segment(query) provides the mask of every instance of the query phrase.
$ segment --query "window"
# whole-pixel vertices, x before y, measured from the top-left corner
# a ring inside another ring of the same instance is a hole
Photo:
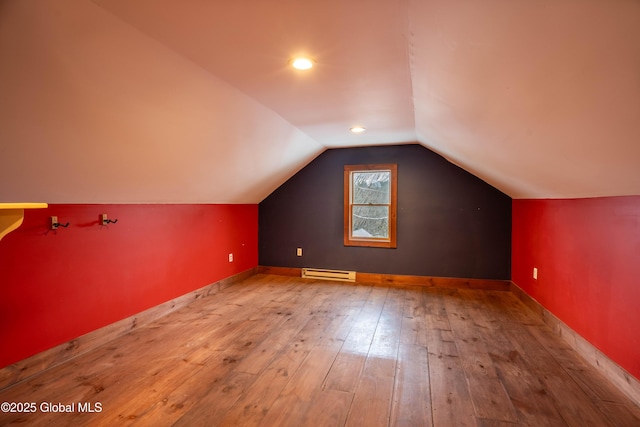
[[[397,164],[382,164],[380,165],[345,165],[344,170],[344,246],[360,246],[396,248],[396,215],[397,193]]]

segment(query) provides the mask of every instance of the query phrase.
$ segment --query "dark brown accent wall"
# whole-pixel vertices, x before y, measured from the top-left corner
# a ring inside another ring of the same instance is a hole
[[[374,273],[509,280],[511,249],[511,198],[421,145],[406,145],[337,149],[329,149],[287,181],[259,204],[259,264],[266,266],[332,268]],[[396,163],[398,167],[398,216],[397,249],[356,247],[344,247],[343,242],[343,166],[347,164],[371,164],[376,163]],[[296,257],[296,247],[303,247],[303,257]]]

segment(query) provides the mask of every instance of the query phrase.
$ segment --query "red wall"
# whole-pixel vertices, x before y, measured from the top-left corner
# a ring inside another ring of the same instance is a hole
[[[211,283],[256,266],[258,258],[257,242],[258,220],[258,205],[50,205],[49,209],[27,210],[21,227],[5,236],[0,243],[0,341],[2,345],[0,363],[2,367]],[[50,217],[57,215],[60,223],[70,222],[70,226],[56,231],[49,230]],[[119,219],[116,224],[100,226],[97,219],[104,212],[111,219]],[[234,253],[234,263],[228,261],[228,253]]]
[[[637,378],[640,378],[640,250],[640,196],[558,200],[513,200],[512,245],[512,278],[514,282],[570,327]],[[532,269],[538,267],[538,280],[532,279]]]

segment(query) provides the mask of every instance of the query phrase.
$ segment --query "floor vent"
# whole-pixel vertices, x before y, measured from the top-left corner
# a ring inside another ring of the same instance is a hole
[[[305,278],[321,279],[326,280],[334,280],[354,282],[356,277],[356,272],[354,271],[328,270],[330,269],[303,268],[302,269],[302,277]]]

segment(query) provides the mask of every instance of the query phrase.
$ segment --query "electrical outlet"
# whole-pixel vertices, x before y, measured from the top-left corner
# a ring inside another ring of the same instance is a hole
[[[104,226],[108,224],[107,221],[107,214],[101,214],[100,219],[100,224]]]
[[[51,229],[53,230],[57,230],[58,228],[58,217],[56,216],[51,216]]]
[[[229,253],[228,258],[229,262],[233,262],[234,258],[233,253]]]
[[[299,257],[302,257],[302,248],[300,247],[298,247],[296,251],[296,255]]]
[[[537,280],[538,278],[538,270],[535,266],[533,269],[533,279]]]

